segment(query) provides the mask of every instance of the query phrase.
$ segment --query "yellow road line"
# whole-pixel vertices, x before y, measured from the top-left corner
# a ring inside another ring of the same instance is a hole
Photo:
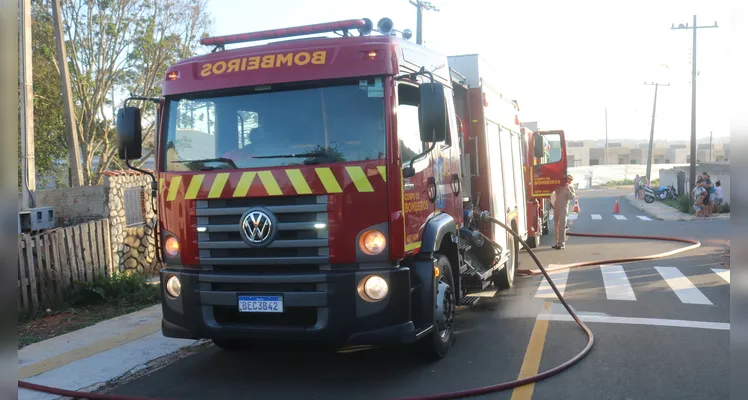
[[[536,319],[535,323],[526,352],[520,371],[518,379],[522,379],[536,375],[538,373],[541,359],[549,323],[549,320]],[[534,389],[534,382],[526,385],[518,387],[514,389],[510,400],[531,400]],[[542,313],[550,313],[552,304],[551,302],[545,302],[543,308]]]
[[[124,344],[131,342],[159,331],[161,326],[161,320],[158,319],[128,332],[64,353],[55,356],[25,367],[19,368],[19,379],[24,379],[41,374],[71,363],[117,347]]]

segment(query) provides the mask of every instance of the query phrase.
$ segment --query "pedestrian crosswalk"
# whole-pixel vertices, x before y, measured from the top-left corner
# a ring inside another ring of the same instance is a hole
[[[610,216],[606,215],[604,216],[600,214],[589,214],[589,218],[587,215],[575,213],[567,214],[567,220],[571,221],[574,220],[580,220],[588,218],[595,221],[610,220]],[[629,220],[625,215],[619,214],[612,214],[612,217],[616,220],[620,221],[624,221]],[[651,217],[643,215],[636,215],[635,218],[642,221],[654,221]],[[549,219],[553,219],[552,215]]]
[[[604,295],[607,300],[626,302],[640,301],[649,292],[659,293],[666,291],[670,292],[673,299],[683,304],[692,305],[711,306],[715,303],[699,288],[699,284],[712,288],[720,286],[727,286],[729,291],[730,277],[730,269],[709,268],[697,274],[686,274],[677,267],[655,265],[651,267],[651,273],[641,270],[641,266],[636,268],[638,272],[632,282],[632,277],[628,274],[623,265],[603,265],[582,270],[569,269],[550,272],[550,276],[561,295],[574,293],[567,293],[567,287],[583,287],[589,289],[590,284],[598,284],[604,287]],[[535,293],[535,298],[550,299],[557,299],[556,295],[545,278],[542,277]]]

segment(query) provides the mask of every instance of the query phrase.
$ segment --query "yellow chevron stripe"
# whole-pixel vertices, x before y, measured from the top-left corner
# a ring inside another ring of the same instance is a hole
[[[260,171],[258,174],[259,177],[268,194],[272,196],[279,195],[283,194],[277,182],[270,171]]]
[[[228,180],[230,173],[220,173],[216,175],[216,176],[210,191],[207,198],[216,198],[220,197]]]
[[[167,197],[166,201],[171,201],[175,200],[181,181],[182,176],[174,176],[171,180],[169,184]]]
[[[290,169],[285,171],[289,178],[297,193],[298,194],[310,194],[312,193],[311,189],[306,181],[303,176],[299,169]]]
[[[372,186],[363,170],[360,166],[347,166],[346,169],[358,191],[361,192],[372,192],[374,191]]]
[[[245,197],[247,194],[253,180],[256,175],[256,172],[243,172],[240,179],[234,192],[233,197]]]
[[[194,175],[191,180],[187,191],[185,195],[185,199],[188,200],[195,199],[202,185],[205,175]]]
[[[406,252],[409,251],[414,250],[417,248],[421,247],[422,242],[413,242],[415,243],[406,244],[404,249]]]
[[[385,183],[387,181],[386,174],[386,166],[377,166],[377,168]]]
[[[325,188],[328,193],[342,193],[342,190],[338,182],[333,174],[330,169],[331,168],[315,168],[315,171],[320,179]]]
[[[159,188],[158,193],[160,196],[163,192],[165,180],[164,178],[160,178],[159,181]]]

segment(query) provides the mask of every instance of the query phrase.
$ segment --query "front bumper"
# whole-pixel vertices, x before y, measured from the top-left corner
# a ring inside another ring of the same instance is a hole
[[[312,274],[256,274],[241,272],[225,272],[169,267],[161,271],[163,320],[162,325],[163,334],[168,337],[200,339],[264,339],[359,344],[382,344],[409,343],[416,340],[416,331],[411,318],[411,293],[410,272],[409,268],[363,269],[340,271],[322,271]],[[283,294],[284,313],[239,313],[238,308],[238,295]],[[370,274],[379,275],[389,283],[389,294],[381,301],[373,303],[365,301],[357,293],[357,283]],[[165,291],[165,280],[171,276],[178,276],[183,291],[178,298],[171,298]]]

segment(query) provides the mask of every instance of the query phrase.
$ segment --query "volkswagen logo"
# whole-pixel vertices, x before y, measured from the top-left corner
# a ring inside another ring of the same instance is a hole
[[[248,244],[257,246],[258,245],[263,245],[270,242],[274,236],[275,230],[274,218],[268,212],[254,209],[256,210],[250,210],[244,214],[240,222],[240,230],[243,237]]]

